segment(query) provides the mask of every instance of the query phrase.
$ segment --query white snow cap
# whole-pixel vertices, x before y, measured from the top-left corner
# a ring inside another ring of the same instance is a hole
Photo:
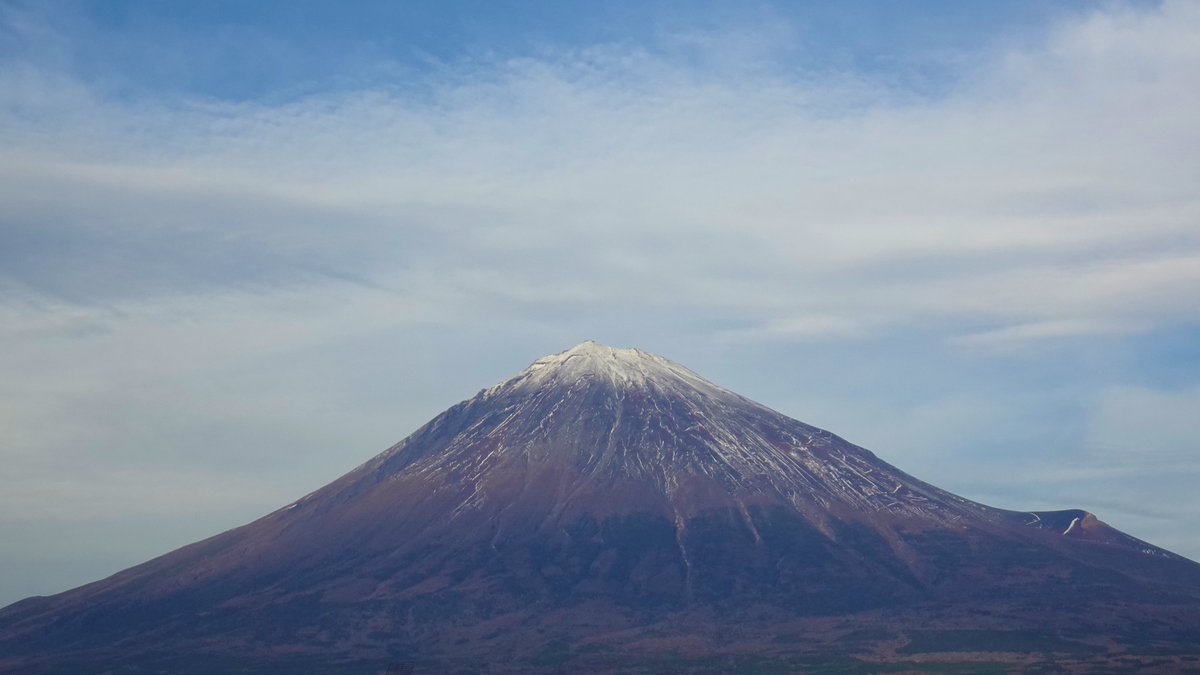
[[[537,385],[553,380],[572,382],[588,377],[602,377],[619,386],[644,386],[652,381],[661,385],[683,381],[691,386],[704,389],[725,391],[691,371],[665,358],[637,349],[613,348],[591,340],[587,340],[565,351],[538,359],[510,382]]]

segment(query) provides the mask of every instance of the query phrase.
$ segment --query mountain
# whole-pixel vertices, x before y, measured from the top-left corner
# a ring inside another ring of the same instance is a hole
[[[985,506],[924,483],[827,431],[790,419],[654,354],[587,343],[538,360],[516,376],[450,408],[396,445],[328,485],[260,519],[82,587],[50,597],[32,597],[0,610],[0,672],[382,672],[389,664],[434,672],[744,670],[876,669],[883,664],[928,663],[1107,669],[1127,667],[1200,668],[1200,565],[1111,528],[1084,511],[1015,512]]]

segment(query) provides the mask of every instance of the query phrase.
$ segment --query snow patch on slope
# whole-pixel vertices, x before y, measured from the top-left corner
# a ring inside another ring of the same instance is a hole
[[[676,485],[701,477],[722,486],[730,494],[774,495],[803,510],[914,515],[938,521],[956,522],[965,517],[1001,517],[999,512],[916,481],[862,449],[817,428],[808,426],[716,385],[668,359],[636,349],[616,349],[589,340],[557,354],[542,357],[514,377],[481,393],[470,405],[492,409],[481,421],[451,441],[440,466],[449,471],[463,470],[472,484],[489,474],[493,464],[511,461],[527,467],[530,448],[554,447],[558,458],[593,476],[629,475],[651,479],[670,495]],[[566,445],[551,438],[572,438]],[[478,454],[471,448],[487,448]]]

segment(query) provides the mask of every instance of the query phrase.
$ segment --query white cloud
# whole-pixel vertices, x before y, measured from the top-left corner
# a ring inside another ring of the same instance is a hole
[[[252,512],[253,508],[262,515],[297,497],[290,493],[290,487],[257,478],[210,472],[101,467],[84,473],[61,473],[57,475],[23,476],[7,488],[0,523],[78,523],[99,520],[149,516],[181,518],[199,513],[207,515]]]
[[[22,75],[23,87],[6,89],[6,104],[36,113],[6,119],[3,194],[9,244],[26,262],[5,264],[8,280],[71,300],[121,302],[147,294],[234,284],[277,285],[325,275],[396,288],[432,274],[452,293],[499,302],[559,304],[584,311],[613,297],[640,304],[745,308],[744,324],[770,326],[808,315],[844,325],[921,323],[932,317],[999,322],[1012,333],[1027,325],[1155,326],[1197,316],[1190,298],[1200,255],[1198,172],[1190,149],[1200,149],[1200,56],[1187,27],[1199,23],[1194,8],[1168,3],[1159,12],[1114,10],[1062,28],[1046,44],[1007,52],[941,99],[916,99],[857,78],[789,79],[784,68],[754,69],[754,60],[777,51],[755,49],[713,72],[636,49],[601,47],[462,68],[429,85],[341,92],[279,104],[150,103],[108,100],[77,90],[62,102],[60,77]]]
[[[1083,320],[1053,320],[1009,326],[1003,328],[953,337],[950,341],[955,345],[1001,348],[1037,341],[1052,339],[1102,335],[1120,335],[1138,331],[1141,327],[1135,324],[1106,323]]]
[[[1170,464],[1191,462],[1194,466],[1200,456],[1200,387],[1168,391],[1136,386],[1113,386],[1102,391],[1097,398],[1088,429],[1088,443],[1103,457],[1124,463],[1152,466],[1164,462]]]
[[[747,328],[722,330],[716,333],[715,338],[720,341],[732,343],[768,340],[786,340],[825,339],[831,337],[852,337],[863,334],[864,326],[841,317],[822,315],[789,318],[770,321],[760,325]]]

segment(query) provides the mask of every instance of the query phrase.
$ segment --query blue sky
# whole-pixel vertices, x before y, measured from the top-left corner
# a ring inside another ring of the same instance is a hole
[[[939,1],[906,3],[849,0],[845,2],[743,3],[695,2],[565,3],[533,2],[382,2],[343,4],[311,1],[253,3],[225,1],[199,3],[93,2],[71,3],[9,3],[9,15],[53,25],[54,46],[38,45],[45,33],[10,31],[13,47],[7,51],[21,57],[32,51],[55,52],[60,65],[111,95],[204,97],[227,100],[286,99],[325,91],[375,85],[401,86],[439,74],[447,65],[534,56],[598,45],[613,45],[679,56],[690,49],[701,59],[713,59],[695,42],[699,36],[755,42],[767,35],[775,37],[769,67],[795,71],[853,71],[935,91],[956,75],[955,68],[984,49],[1022,40],[1034,40],[1057,22],[1097,7],[1093,2],[1045,2],[970,3]]]
[[[912,474],[969,497],[1012,509],[1085,508],[1132,534],[1200,559],[1192,515],[1199,511],[1200,437],[1200,165],[1200,10],[1192,3],[897,2],[729,3],[0,3],[0,463],[0,602],[77,585],[261,515],[329,481],[401,438],[437,412],[546,355],[587,339],[659,352],[736,391],[865,446]]]

